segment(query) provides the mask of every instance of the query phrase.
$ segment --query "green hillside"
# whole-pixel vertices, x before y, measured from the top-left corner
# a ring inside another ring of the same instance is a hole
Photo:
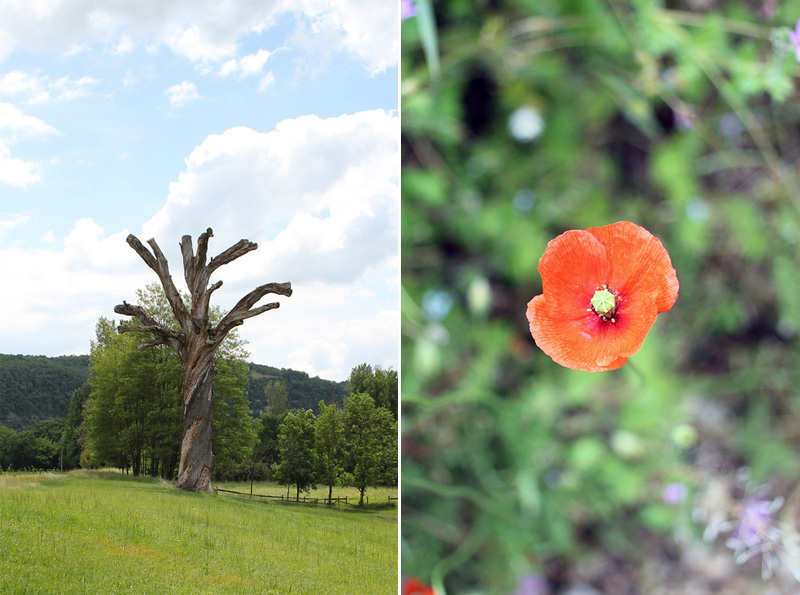
[[[54,357],[0,354],[0,422],[16,418],[42,418],[67,417],[72,393],[86,382],[89,375],[89,355]]]
[[[84,384],[89,375],[89,355],[55,357],[0,354],[0,425],[22,427],[28,425],[24,422],[67,416],[72,393]],[[316,410],[319,401],[342,404],[344,399],[349,393],[349,381],[335,382],[315,377],[309,377],[308,373],[250,363],[249,368],[249,384],[248,395],[251,409],[255,415],[266,407],[265,388],[270,381],[281,381],[288,388],[288,407]]]
[[[316,412],[319,401],[324,400],[326,404],[336,403],[341,407],[345,398],[350,394],[349,380],[337,382],[322,379],[318,377],[309,377],[308,373],[287,369],[280,369],[268,366],[250,363],[249,367],[250,371],[250,382],[248,390],[251,409],[255,414],[266,407],[265,390],[270,381],[280,381],[284,383],[288,391],[288,408],[312,409]]]

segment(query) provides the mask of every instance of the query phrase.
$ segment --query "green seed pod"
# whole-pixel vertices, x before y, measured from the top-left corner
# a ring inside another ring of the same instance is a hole
[[[612,315],[616,310],[616,300],[614,295],[605,285],[603,288],[596,291],[591,299],[591,307],[600,315]]]

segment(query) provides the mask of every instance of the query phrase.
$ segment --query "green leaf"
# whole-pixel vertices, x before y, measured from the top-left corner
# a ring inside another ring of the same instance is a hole
[[[438,46],[438,35],[433,8],[430,0],[416,0],[417,14],[416,18],[424,54],[428,63],[432,79],[438,79],[440,71],[440,66]]]

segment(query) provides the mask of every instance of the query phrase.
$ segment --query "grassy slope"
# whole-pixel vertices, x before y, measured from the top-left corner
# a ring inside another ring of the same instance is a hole
[[[325,507],[268,503],[235,497],[183,493],[162,481],[126,477],[116,473],[79,471],[61,475],[0,475],[0,593],[73,594],[119,593],[242,594],[276,595],[293,594],[393,594],[397,592],[397,534],[396,513],[359,513]]]

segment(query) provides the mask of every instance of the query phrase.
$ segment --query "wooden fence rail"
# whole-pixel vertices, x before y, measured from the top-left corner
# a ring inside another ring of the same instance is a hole
[[[317,504],[322,503],[330,505],[336,503],[337,507],[340,502],[348,503],[348,497],[322,498],[300,497],[300,498],[281,495],[275,496],[276,495],[255,494],[235,491],[218,488],[214,488],[215,493],[220,492],[228,493],[250,497],[269,498],[281,501],[292,502],[299,502]],[[388,502],[397,501],[398,497],[388,496]],[[368,497],[365,498],[367,506],[369,502]]]
[[[292,502],[300,502],[317,504],[322,503],[330,504],[342,502],[347,503],[349,497],[323,498],[300,497],[300,498],[282,495],[274,496],[276,495],[253,494],[229,490],[219,488],[215,488],[215,492],[222,492],[251,497],[269,498],[281,501]]]

